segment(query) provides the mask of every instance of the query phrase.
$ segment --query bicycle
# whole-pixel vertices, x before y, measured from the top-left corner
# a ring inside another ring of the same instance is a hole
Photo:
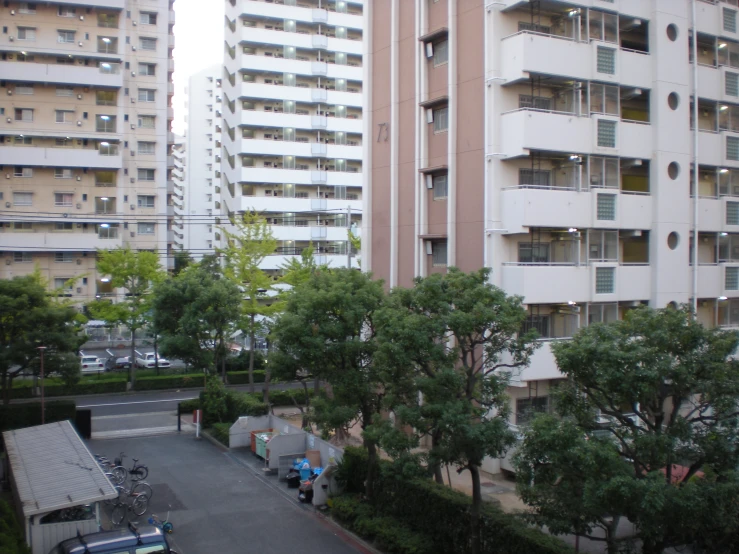
[[[138,459],[132,457],[133,465],[127,472],[132,482],[145,480],[148,475],[148,467],[142,464],[138,464]],[[123,467],[123,459],[127,456],[125,456],[124,452],[120,452],[120,457],[115,459],[115,465]]]
[[[155,526],[159,528],[164,532],[170,534],[173,532],[173,524],[169,520],[170,511],[168,511],[167,516],[163,522],[154,514],[148,519],[148,523]]]
[[[122,486],[117,487],[119,494],[118,499],[111,513],[111,522],[117,526],[121,524],[131,510],[137,516],[142,516],[148,509],[148,497],[142,493],[135,493],[128,489]],[[135,499],[129,504],[128,499],[131,498]]]
[[[109,461],[106,457],[97,455],[94,456],[98,464],[109,478],[113,485],[122,485],[126,479],[127,471],[121,466]]]
[[[146,495],[149,501],[151,500],[153,494],[153,490],[150,484],[144,481],[136,481],[132,483],[131,491],[137,493],[141,493]]]

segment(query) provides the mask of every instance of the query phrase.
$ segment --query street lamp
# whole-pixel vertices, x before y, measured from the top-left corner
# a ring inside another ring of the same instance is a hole
[[[40,351],[40,366],[41,388],[41,420],[42,426],[45,422],[45,415],[44,392],[44,350],[47,348],[44,346],[40,346],[36,348]]]

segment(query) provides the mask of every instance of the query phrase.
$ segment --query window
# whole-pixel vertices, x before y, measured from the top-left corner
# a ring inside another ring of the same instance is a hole
[[[620,116],[620,112],[619,101],[620,95],[618,86],[595,83],[591,83],[590,88],[590,113],[606,114]]]
[[[432,180],[433,194],[433,199],[442,199],[447,198],[448,194],[448,185],[447,174],[441,175],[435,175]]]
[[[64,6],[60,5],[58,8],[58,15],[61,17],[75,17],[76,15],[76,8],[72,7]]]
[[[138,101],[143,102],[155,102],[155,90],[151,89],[138,89]]]
[[[730,202],[732,201],[726,203],[726,225],[739,225],[739,202]]]
[[[68,222],[58,222],[56,223],[55,224],[55,230],[58,231],[72,231],[74,227],[72,226],[75,224]]]
[[[739,74],[727,71],[725,74],[725,94],[729,96],[733,96],[735,97],[739,96]]]
[[[14,262],[19,263],[29,263],[33,261],[31,252],[14,252]]]
[[[20,2],[19,5],[18,12],[22,14],[36,14],[36,3]]]
[[[155,129],[155,116],[147,115],[138,116],[138,127],[140,128]]]
[[[96,132],[107,132],[112,133],[116,131],[116,116],[102,115],[96,115]]]
[[[96,93],[96,105],[115,106],[117,102],[117,95],[116,91],[97,90]]]
[[[616,14],[603,12],[591,9],[588,14],[589,32],[589,39],[614,43],[618,43],[618,15]]]
[[[432,262],[434,266],[447,266],[447,242],[432,242]]]
[[[616,71],[616,50],[608,47],[598,46],[597,49],[597,71],[606,74],[614,75]]]
[[[72,290],[72,283],[69,278],[54,278],[54,284],[55,290],[61,290],[70,294]]]
[[[33,84],[26,84],[24,85],[16,85],[15,88],[15,93],[18,95],[33,95],[34,93],[34,88]]]
[[[19,145],[17,144],[24,145],[32,145],[33,141],[32,137],[22,136],[18,136],[14,137],[14,144]]]
[[[547,396],[537,397],[520,398],[516,399],[516,425],[523,425],[529,423],[533,418],[536,413],[547,413],[549,410],[549,399]]]
[[[594,157],[589,158],[589,184],[591,188],[604,188],[619,189],[619,162],[618,158]]]
[[[109,28],[118,28],[118,15],[113,13],[98,13],[98,27]]]
[[[16,166],[14,169],[14,177],[30,178],[33,177],[33,169],[30,167],[24,167]]]
[[[18,27],[17,32],[17,39],[24,41],[36,41],[36,28],[32,27]]]
[[[157,21],[157,14],[150,12],[141,12],[140,17],[140,24],[156,25]]]
[[[597,143],[599,147],[616,148],[616,138],[617,122],[609,120],[599,119],[597,123]]]
[[[74,119],[74,112],[66,110],[55,110],[55,123],[73,123]]]
[[[139,235],[155,235],[155,224],[148,222],[144,223],[140,222],[137,225],[137,231]]]
[[[116,176],[115,172],[111,171],[99,171],[95,173],[95,186],[100,187],[111,187],[115,186]]]
[[[735,161],[739,161],[739,137],[727,136],[726,139],[726,155],[727,159]]]
[[[143,50],[152,51],[156,51],[157,40],[156,38],[152,38],[140,37],[140,48]]]
[[[15,108],[15,121],[33,122],[33,118],[34,110],[25,108]]]
[[[74,97],[74,89],[71,87],[56,87],[56,96],[59,97]]]
[[[71,263],[74,261],[73,252],[55,252],[55,262],[60,263]]]
[[[75,43],[75,31],[63,30],[58,30],[58,43]]]
[[[139,141],[137,146],[137,150],[138,154],[143,155],[151,155],[155,154],[155,150],[156,142],[143,142]]]
[[[33,206],[33,192],[13,192],[13,202],[14,206]]]
[[[526,188],[532,187],[533,188],[549,188],[551,179],[551,170],[538,170],[527,168],[519,168],[519,187]]]
[[[725,290],[739,290],[739,267],[725,267]]]
[[[552,99],[548,97],[525,95],[521,94],[519,97],[519,108],[524,109],[529,109],[552,110]]]
[[[550,319],[550,315],[533,314],[529,314],[522,325],[521,333],[526,333],[532,330],[536,330],[540,338],[550,338],[550,332],[549,327]]]
[[[139,76],[155,76],[156,64],[150,63],[139,63]]]
[[[58,179],[71,179],[72,177],[72,170],[69,168],[57,168],[56,167],[54,176]]]
[[[435,67],[444,64],[448,62],[448,40],[444,40],[433,44],[433,63]]]
[[[597,220],[605,220],[614,221],[616,217],[616,194],[603,194],[599,193],[597,196]]]
[[[723,8],[723,30],[728,32],[737,33],[737,11],[729,8]]]
[[[433,109],[433,116],[434,132],[442,132],[448,130],[448,108],[446,107],[441,108]]]
[[[550,262],[550,245],[546,243],[536,242],[532,242],[528,243],[518,243],[518,264],[545,264]]]
[[[139,168],[137,171],[137,176],[138,180],[143,181],[155,181],[155,169],[145,169]]]
[[[117,53],[118,47],[117,49],[118,40],[116,37],[112,37],[98,36],[97,43],[97,52],[102,53]]]
[[[595,280],[595,294],[613,294],[615,291],[615,267],[596,267]]]
[[[60,57],[56,58],[56,64],[67,65],[73,65],[74,63],[74,59],[70,57]]]
[[[590,262],[618,262],[618,257],[619,246],[618,239],[618,231],[614,230],[589,230],[588,242],[589,250],[588,256]]]
[[[74,195],[71,193],[54,193],[55,202],[55,206],[60,207],[71,207],[73,204],[73,199]]]
[[[607,304],[603,303],[599,304],[595,303],[588,305],[588,325],[599,323],[609,323],[618,320],[618,303]]]
[[[151,195],[138,195],[138,208],[154,208],[155,200],[155,196]]]

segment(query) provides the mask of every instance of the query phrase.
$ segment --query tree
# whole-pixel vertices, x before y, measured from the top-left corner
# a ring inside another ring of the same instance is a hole
[[[160,346],[162,353],[166,356],[176,357],[196,367],[212,367],[217,371],[219,364],[225,369],[225,358],[229,351],[228,344],[239,320],[240,314],[241,293],[236,285],[223,277],[218,268],[215,272],[206,265],[197,264],[188,267],[177,276],[155,285],[153,297],[153,323],[161,335]]]
[[[277,321],[272,332],[275,342],[275,351],[289,360],[294,360],[315,371],[315,376],[325,381],[331,390],[314,401],[315,419],[324,430],[340,430],[357,421],[363,430],[363,441],[368,453],[368,473],[366,483],[366,495],[372,500],[374,482],[377,469],[377,438],[372,432],[372,427],[380,418],[384,386],[381,369],[373,362],[377,347],[377,329],[374,318],[386,298],[381,281],[373,281],[369,275],[346,269],[334,269],[315,273],[288,298],[284,312]]]
[[[311,243],[308,247],[303,249],[301,253],[300,258],[292,257],[280,267],[282,275],[280,282],[290,285],[292,288],[308,281],[313,274],[317,271],[327,269],[328,265],[321,265],[317,264],[314,256],[315,249]]]
[[[80,326],[84,318],[69,303],[51,299],[38,272],[30,275],[0,280],[0,383],[2,387],[4,405],[10,402],[13,379],[26,370],[38,359],[38,346],[46,346],[46,356],[60,353],[77,351],[85,339],[80,334]],[[79,361],[76,368],[79,372]]]
[[[174,268],[172,273],[174,277],[178,275],[195,261],[188,251],[184,250],[176,250],[174,253]]]
[[[115,303],[99,300],[90,303],[89,308],[94,317],[104,320],[108,323],[125,325],[131,331],[131,356],[130,381],[132,385],[135,383],[136,331],[144,327],[151,317],[151,298],[154,285],[165,279],[166,273],[160,268],[158,256],[153,252],[143,250],[135,252],[127,246],[109,250],[98,251],[97,269],[100,274],[110,277],[111,287],[125,289],[125,296]]]
[[[739,484],[735,473],[739,459],[739,373],[734,355],[739,341],[736,332],[705,328],[693,318],[689,308],[654,310],[645,307],[629,311],[624,320],[605,325],[594,325],[581,329],[572,340],[551,345],[559,367],[568,380],[558,388],[556,410],[560,420],[545,417],[528,428],[516,457],[518,488],[523,499],[534,509],[535,519],[556,533],[575,533],[591,536],[594,528],[605,530],[609,554],[618,550],[615,528],[624,517],[634,524],[644,553],[661,553],[665,548],[698,541],[710,541],[714,553],[729,535],[738,536],[736,520],[719,514],[735,514]],[[699,506],[710,506],[711,518],[697,517]],[[725,527],[716,528],[718,518]]]
[[[420,434],[427,434],[433,439],[428,461],[437,481],[441,482],[441,463],[455,465],[460,473],[467,469],[471,474],[473,498],[471,513],[471,552],[480,552],[479,521],[482,503],[480,468],[485,457],[501,457],[515,440],[508,426],[509,401],[505,394],[509,371],[527,366],[537,345],[532,334],[520,334],[526,315],[520,297],[511,297],[488,283],[489,269],[466,273],[450,267],[447,275],[435,274],[425,278],[417,278],[412,289],[393,289],[387,307],[377,318],[381,345],[379,359],[394,370],[389,392],[393,395],[393,408],[401,422],[409,424]],[[412,373],[404,375],[404,368],[412,368]]]
[[[241,304],[242,314],[240,329],[249,337],[250,345],[249,378],[250,392],[254,392],[254,351],[256,347],[256,334],[266,328],[263,319],[271,316],[279,311],[278,303],[270,300],[268,293],[273,287],[273,282],[269,275],[260,267],[265,258],[276,251],[277,243],[270,226],[264,217],[252,210],[240,216],[235,216],[231,222],[236,229],[236,233],[222,227],[222,231],[227,238],[228,246],[218,252],[225,256],[224,275],[241,289],[244,298]],[[268,402],[268,376],[265,374],[265,402]]]

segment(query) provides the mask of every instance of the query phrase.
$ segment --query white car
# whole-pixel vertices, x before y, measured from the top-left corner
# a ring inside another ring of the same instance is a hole
[[[152,369],[157,365],[157,359],[153,351],[148,353],[142,354],[137,353],[136,361],[136,365],[141,368],[145,368]],[[164,358],[158,356],[158,367],[162,368],[166,368],[170,367],[170,362]]]
[[[105,371],[105,363],[95,356],[82,355],[80,360],[82,373],[96,373]]]

